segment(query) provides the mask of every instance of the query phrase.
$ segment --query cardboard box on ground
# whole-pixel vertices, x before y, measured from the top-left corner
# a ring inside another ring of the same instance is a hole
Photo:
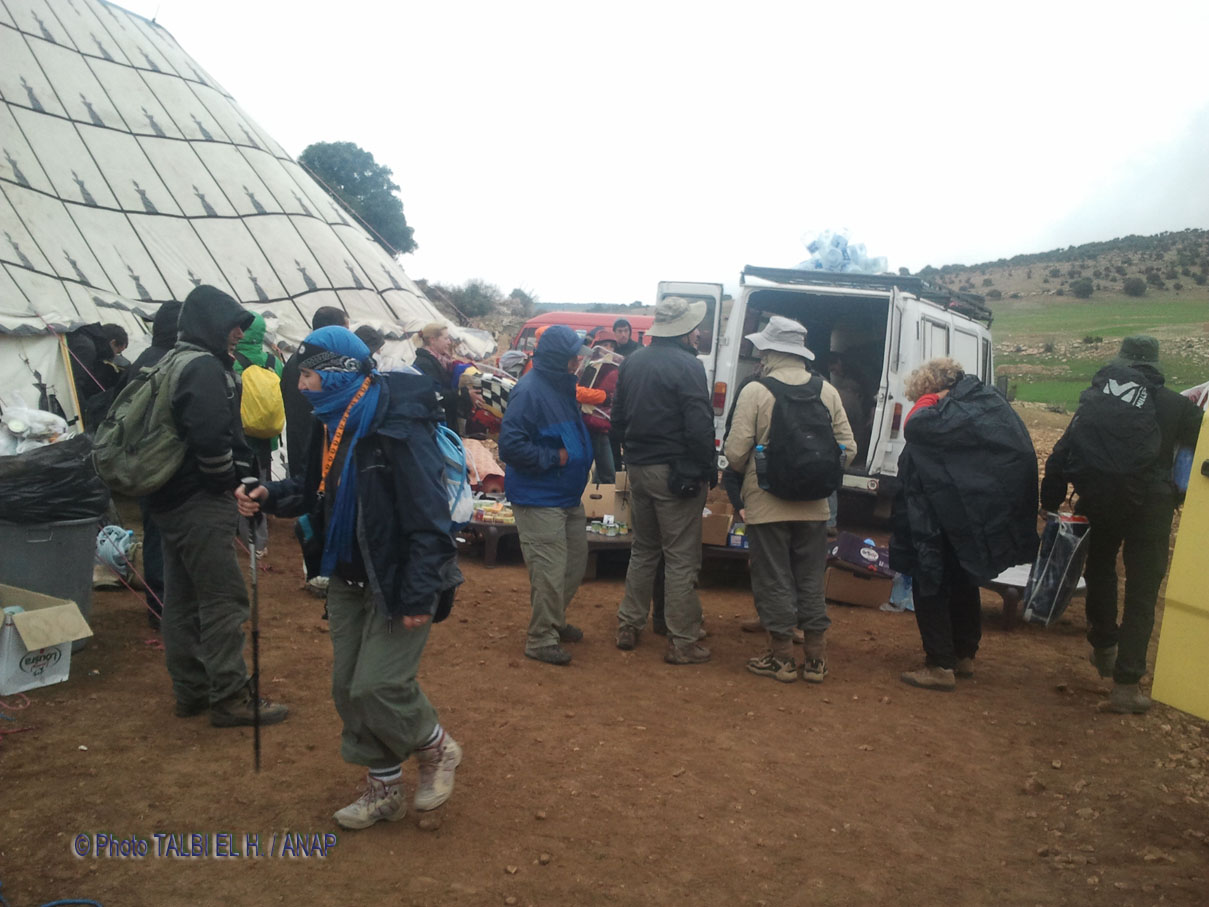
[[[842,563],[834,563],[826,568],[825,579],[825,599],[841,603],[872,607],[878,607],[889,600],[893,584],[892,578],[882,576],[870,571],[860,572],[846,568]]]
[[[16,606],[24,610],[20,613],[4,615],[0,631],[0,695],[8,695],[60,682],[67,679],[69,673],[72,641],[94,635],[74,602],[0,583],[0,609]]]

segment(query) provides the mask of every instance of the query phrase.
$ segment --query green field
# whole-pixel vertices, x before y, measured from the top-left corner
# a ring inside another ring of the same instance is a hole
[[[1209,335],[1205,334],[1209,318],[1209,299],[1198,286],[1197,298],[1164,294],[1142,299],[1119,296],[1097,296],[1085,301],[1060,297],[993,302],[997,375],[1007,376],[1019,400],[1061,405],[1072,411],[1079,395],[1097,369],[1115,355],[1121,337],[1145,332],[1159,337],[1162,347],[1160,364],[1171,388],[1180,389],[1209,380]],[[1102,344],[1082,344],[1087,335],[1104,337]],[[1046,353],[1042,347],[1052,343],[1055,352]]]

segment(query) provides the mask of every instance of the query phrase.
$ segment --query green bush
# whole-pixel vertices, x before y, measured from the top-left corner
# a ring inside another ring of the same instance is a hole
[[[991,277],[987,277],[982,280],[982,286],[988,287],[993,285],[993,281]]]
[[[1138,297],[1145,295],[1147,287],[1146,281],[1140,277],[1135,276],[1126,278],[1122,284],[1122,289],[1125,294],[1129,296]]]
[[[1073,295],[1079,298],[1088,298],[1092,295],[1094,288],[1093,281],[1089,278],[1084,277],[1076,280],[1071,283],[1070,288]]]
[[[1061,275],[1061,270],[1056,267],[1049,270],[1049,277],[1054,278],[1059,278]]]
[[[998,300],[1002,298],[1002,292],[998,289],[990,289],[986,294],[986,298],[994,300]]]
[[[1099,344],[1103,342],[1103,337],[1095,335],[1084,335],[1082,342],[1085,344]]]

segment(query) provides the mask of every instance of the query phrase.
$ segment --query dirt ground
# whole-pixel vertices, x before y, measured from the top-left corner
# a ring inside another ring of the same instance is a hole
[[[1004,629],[997,595],[984,595],[984,638],[976,675],[951,696],[905,687],[896,676],[922,658],[912,615],[833,605],[828,682],[784,685],[748,674],[743,663],[761,644],[737,625],[753,613],[744,567],[732,562],[708,565],[700,584],[714,658],[707,666],[671,667],[662,662],[663,639],[646,633],[633,653],[614,648],[615,609],[622,593],[624,565],[604,564],[599,579],[584,584],[569,616],[586,631],[567,669],[543,665],[522,657],[528,584],[516,549],[502,549],[500,566],[486,570],[474,552],[462,558],[467,580],[450,619],[433,629],[420,680],[466,754],[452,799],[422,828],[416,816],[355,833],[339,830],[330,813],[355,798],[362,771],[339,759],[339,724],[329,693],[330,648],[320,602],[303,592],[289,525],[278,522],[261,577],[261,653],[265,692],[292,707],[288,722],[263,730],[263,771],[253,774],[251,730],[210,728],[205,718],[175,719],[163,659],[139,598],[125,590],[97,592],[91,621],[96,637],[72,661],[69,681],[0,703],[0,730],[32,729],[0,737],[0,892],[12,907],[28,907],[58,898],[91,898],[105,905],[372,903],[423,905],[715,904],[788,905],[1206,905],[1209,898],[1209,725],[1164,706],[1130,719],[1097,710],[1108,689],[1087,662],[1080,603],[1055,627]],[[98,835],[147,841],[146,857],[95,856]],[[170,846],[192,833],[207,836],[210,857],[156,856]],[[331,833],[324,855],[283,856],[287,832],[309,845]],[[1038,446],[1051,444],[1057,432],[1037,423]],[[248,856],[245,835],[259,835],[260,856]]]

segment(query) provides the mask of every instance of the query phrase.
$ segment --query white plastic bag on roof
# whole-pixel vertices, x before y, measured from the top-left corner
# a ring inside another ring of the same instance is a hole
[[[825,230],[810,238],[810,233],[802,238],[811,257],[799,263],[796,267],[803,270],[822,270],[834,272],[861,273],[875,274],[885,272],[887,265],[886,257],[869,257],[864,243],[851,243],[846,229],[834,230]]]

